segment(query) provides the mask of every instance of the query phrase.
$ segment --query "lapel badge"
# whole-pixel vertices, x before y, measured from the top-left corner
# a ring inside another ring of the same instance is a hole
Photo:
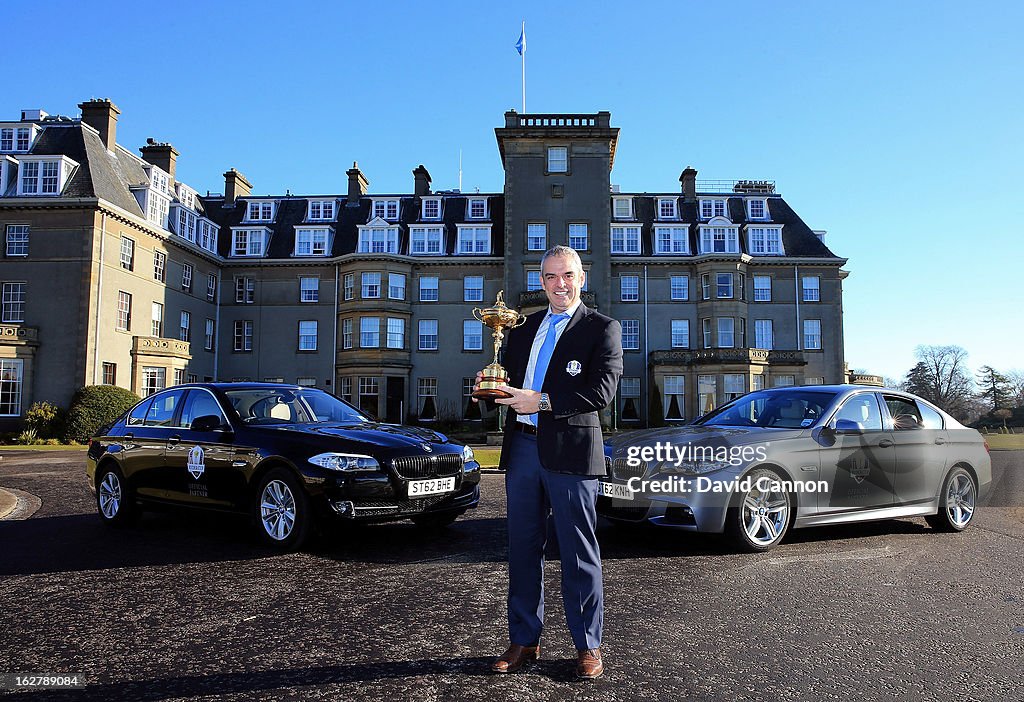
[[[581,363],[577,360],[571,360],[566,367],[566,372],[572,376],[576,376],[580,374],[582,369]]]

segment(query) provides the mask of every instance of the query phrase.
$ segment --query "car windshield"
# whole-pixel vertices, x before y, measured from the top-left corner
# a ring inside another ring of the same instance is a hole
[[[324,423],[346,423],[367,421],[367,417],[349,405],[322,390],[273,387],[226,390],[225,394],[243,422],[252,425]]]
[[[741,397],[694,422],[696,425],[780,428],[803,428],[811,426],[820,419],[836,397],[836,393],[826,391],[796,388],[786,391],[757,391]]]

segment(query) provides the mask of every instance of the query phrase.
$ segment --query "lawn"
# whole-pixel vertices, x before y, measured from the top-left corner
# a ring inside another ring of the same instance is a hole
[[[496,447],[494,448],[482,448],[474,450],[475,456],[477,460],[483,468],[497,468],[500,456],[501,449]]]
[[[69,445],[60,444],[58,445],[32,445],[13,444],[9,445],[0,445],[0,454],[11,451],[66,451],[85,450],[88,446],[79,444]]]
[[[1024,434],[989,434],[984,436],[991,449],[1000,450],[1024,450]]]

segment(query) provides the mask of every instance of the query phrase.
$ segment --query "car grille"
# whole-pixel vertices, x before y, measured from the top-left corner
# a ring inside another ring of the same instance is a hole
[[[399,514],[417,514],[449,497],[451,494],[446,494],[399,502],[377,501],[370,500],[358,502],[354,504],[356,515],[360,517],[371,516],[383,516]]]
[[[642,478],[646,473],[647,466],[646,462],[642,462],[639,466],[634,467],[627,464],[627,459],[623,458],[619,458],[612,461],[611,466],[611,471],[612,477],[622,480],[628,480],[635,477]]]
[[[463,455],[459,454],[423,455],[406,456],[393,459],[392,464],[397,475],[403,479],[414,479],[451,476],[459,474],[463,466]]]
[[[646,519],[650,506],[650,502],[646,500],[636,500],[629,502],[599,495],[597,503],[597,510],[599,514],[610,518],[631,521],[642,521]]]

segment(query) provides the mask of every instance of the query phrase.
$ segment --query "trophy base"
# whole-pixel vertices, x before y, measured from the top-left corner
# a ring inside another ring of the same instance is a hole
[[[479,389],[472,394],[473,397],[480,399],[505,399],[513,396],[512,394],[506,391],[498,389],[498,387],[507,383],[507,379],[488,379],[480,381]]]

